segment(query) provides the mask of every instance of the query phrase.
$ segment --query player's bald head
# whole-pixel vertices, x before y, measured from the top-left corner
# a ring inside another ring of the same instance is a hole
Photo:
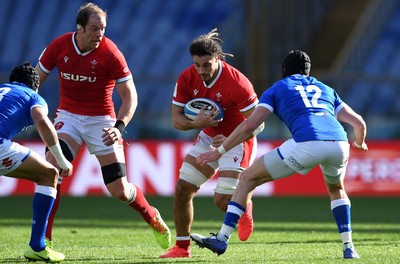
[[[78,11],[78,13],[76,19],[76,24],[78,28],[81,27],[85,28],[89,20],[92,15],[96,15],[102,18],[103,18],[105,22],[107,18],[107,13],[98,6],[96,4],[90,3],[85,3],[87,4],[82,5]]]

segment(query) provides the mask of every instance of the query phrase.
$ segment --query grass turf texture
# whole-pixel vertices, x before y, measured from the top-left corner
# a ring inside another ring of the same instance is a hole
[[[62,197],[54,231],[55,249],[65,254],[67,259],[61,263],[172,263],[243,263],[348,263],[353,261],[343,259],[341,242],[331,213],[328,199],[323,197],[284,197],[254,198],[254,211],[255,229],[251,238],[245,242],[240,242],[235,231],[225,254],[219,256],[206,249],[200,249],[192,242],[191,248],[193,257],[189,259],[158,259],[159,255],[165,252],[157,245],[150,229],[136,212],[111,197]],[[366,198],[352,197],[353,240],[361,259],[357,263],[400,263],[400,197]],[[0,201],[0,263],[24,263],[23,252],[29,240],[31,219],[31,207],[32,197],[2,197]],[[194,201],[195,205],[195,220],[191,231],[205,235],[211,232],[218,232],[225,213],[218,211],[209,197],[196,197]],[[173,199],[169,197],[148,197],[150,203],[157,207],[171,229],[174,243],[175,239],[172,210]]]

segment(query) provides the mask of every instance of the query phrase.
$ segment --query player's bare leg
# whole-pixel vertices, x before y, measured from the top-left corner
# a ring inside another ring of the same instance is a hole
[[[191,257],[190,246],[190,228],[192,224],[193,220],[193,199],[195,195],[199,188],[198,187],[183,180],[179,179],[177,183],[175,188],[174,211],[174,219],[176,231],[176,244],[164,254],[159,257],[162,258],[178,258]]]
[[[168,227],[161,217],[159,211],[154,207],[149,204],[143,193],[139,187],[133,184],[127,182],[126,176],[106,185],[111,194],[118,199],[126,203],[131,207],[137,211],[150,226],[157,241],[160,246],[165,249],[170,246],[171,239],[171,235],[170,231]]]
[[[55,220],[56,214],[60,205],[61,195],[61,189],[63,177],[59,175],[56,187],[57,192],[52,209],[49,216],[45,236],[46,245],[52,249],[54,246],[53,234],[52,234],[54,222]],[[70,135],[63,133],[58,134],[60,145],[65,156],[70,162],[72,162],[76,153],[80,150],[81,144],[77,143]],[[50,151],[46,151],[46,160],[58,169],[57,163]]]
[[[230,238],[231,234],[234,230],[240,218],[244,213],[246,209],[246,205],[250,202],[253,191],[256,187],[262,184],[273,180],[267,171],[266,171],[263,159],[258,159],[252,166],[242,173],[241,178],[230,203],[229,202],[224,222],[219,232],[208,237],[197,234],[192,234],[191,239],[201,247],[205,247],[218,254],[219,255],[224,253],[228,246],[228,242]]]

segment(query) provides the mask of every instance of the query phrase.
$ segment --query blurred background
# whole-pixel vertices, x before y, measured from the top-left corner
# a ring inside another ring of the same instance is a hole
[[[194,1],[182,0],[115,0],[111,1],[93,1],[108,12],[108,23],[105,35],[112,39],[124,54],[134,76],[139,98],[139,104],[136,114],[126,130],[125,139],[190,139],[198,132],[180,132],[172,127],[170,114],[172,94],[179,73],[192,64],[188,48],[191,40],[217,27],[223,41],[223,51],[236,55],[226,60],[247,75],[254,85],[259,95],[281,77],[280,68],[283,56],[292,49],[302,49],[310,55],[312,62],[311,74],[334,88],[342,98],[367,120],[369,139],[400,139],[400,124],[398,120],[400,105],[397,101],[400,94],[400,53],[396,52],[400,43],[400,0],[198,0]],[[63,33],[75,30],[75,18],[78,8],[87,1],[77,0],[1,0],[0,29],[4,38],[0,43],[0,82],[7,82],[9,73],[12,67],[27,60],[35,66],[43,49],[55,38]],[[59,97],[57,73],[55,69],[39,92],[48,102],[52,118],[58,104]],[[275,118],[260,135],[259,139],[283,139],[289,136],[287,129]],[[34,128],[19,136],[24,139],[39,138]],[[118,109],[121,99],[115,93],[115,103]]]

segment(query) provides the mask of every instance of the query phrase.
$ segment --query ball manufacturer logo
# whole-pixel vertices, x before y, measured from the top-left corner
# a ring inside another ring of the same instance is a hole
[[[210,105],[204,102],[194,101],[196,102],[192,102],[191,104],[191,107],[195,108],[200,109],[204,106],[206,106],[205,109],[206,110],[212,110],[213,107]]]

